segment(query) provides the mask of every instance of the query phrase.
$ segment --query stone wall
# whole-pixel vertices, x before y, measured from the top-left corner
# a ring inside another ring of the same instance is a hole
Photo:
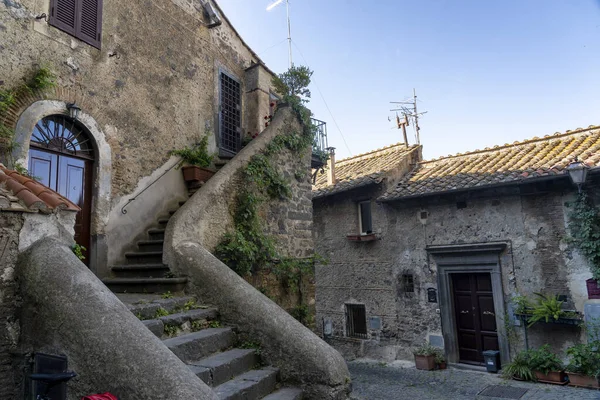
[[[18,344],[20,328],[16,313],[18,304],[17,287],[15,276],[15,267],[17,262],[19,241],[19,233],[23,225],[23,218],[21,213],[0,211],[0,321],[1,325],[0,332],[0,398],[5,399],[17,398],[16,394],[17,388],[16,377],[13,371],[13,354]]]
[[[346,241],[345,234],[357,225],[355,200],[366,195],[377,196],[376,191],[315,201],[315,249],[330,258],[330,265],[317,267],[317,322],[329,317],[333,322],[335,340],[349,357],[364,356],[383,359],[412,358],[411,349],[432,337],[441,339],[443,329],[439,312],[441,304],[427,302],[427,288],[438,288],[437,266],[425,247],[443,245],[500,242],[507,248],[500,256],[500,264],[508,330],[511,353],[523,349],[523,329],[513,317],[509,299],[517,294],[529,295],[538,292],[568,296],[565,308],[583,311],[583,304],[586,299],[585,280],[591,275],[585,261],[568,246],[566,226],[568,211],[564,204],[575,196],[568,184],[551,184],[516,187],[379,204],[373,208],[373,225],[381,240],[367,243],[354,243]],[[348,341],[345,337],[344,303],[365,303],[367,317],[381,317],[382,329],[371,332],[369,341]],[[567,326],[538,324],[529,329],[529,345],[534,347],[549,342],[556,351],[562,352],[568,347],[584,338],[580,329]],[[402,274],[413,274],[415,293],[403,293]],[[505,315],[496,318],[503,323]]]
[[[159,211],[151,191],[144,192],[147,201],[137,201],[128,208],[136,210],[123,219],[121,207],[172,164],[168,152],[195,143],[205,134],[209,133],[209,150],[217,151],[219,112],[219,73],[225,72],[240,82],[242,97],[242,132],[262,130],[264,123],[260,120],[268,113],[271,71],[264,67],[256,55],[244,42],[221,12],[221,25],[209,27],[213,22],[205,14],[200,0],[147,1],[126,3],[116,0],[104,0],[101,50],[92,47],[51,26],[43,19],[34,19],[40,14],[50,15],[49,0],[12,0],[0,2],[0,84],[2,89],[14,87],[30,76],[36,65],[44,64],[57,74],[59,88],[44,95],[36,93],[29,96],[10,112],[6,124],[16,126],[22,113],[35,102],[45,97],[65,103],[76,102],[96,132],[107,149],[99,148],[96,162],[92,232],[91,266],[100,276],[107,273],[106,267],[116,262],[129,243],[123,241],[123,231],[127,231],[131,240],[143,234],[149,223],[147,216],[154,218]],[[174,185],[165,179],[174,179],[168,174],[154,186],[164,195],[160,204],[176,203],[185,192],[182,184]],[[25,132],[17,132],[21,153],[27,154],[31,130],[29,126]],[[38,119],[52,112],[41,110],[37,115]],[[112,239],[110,230],[116,230]]]

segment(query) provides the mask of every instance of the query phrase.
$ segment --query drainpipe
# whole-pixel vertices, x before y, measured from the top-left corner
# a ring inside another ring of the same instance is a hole
[[[327,161],[327,184],[330,185],[334,185],[337,181],[335,174],[335,148],[331,147],[327,149],[329,150],[329,157]]]

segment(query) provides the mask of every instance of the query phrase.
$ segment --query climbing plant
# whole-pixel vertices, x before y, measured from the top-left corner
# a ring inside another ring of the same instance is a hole
[[[587,259],[594,279],[600,280],[600,215],[597,209],[588,197],[583,191],[572,205],[572,211],[570,215],[571,221],[570,226],[571,242],[575,244]]]
[[[23,97],[36,91],[46,91],[56,86],[56,76],[48,66],[42,65],[33,71],[28,79],[23,83],[8,89],[4,89],[0,90],[0,155],[7,163],[14,149],[18,146],[14,139],[15,131],[3,123],[7,115],[8,110],[18,102]]]
[[[307,88],[312,73],[307,67],[292,67],[290,70],[273,79],[273,84],[277,91],[283,95],[283,101],[289,104],[301,121],[302,131],[284,132],[274,138],[261,153],[254,155],[242,173],[246,186],[237,194],[234,216],[234,230],[226,234],[223,240],[216,248],[215,255],[242,276],[248,275],[268,268],[278,279],[282,285],[292,290],[297,290],[302,274],[311,274],[315,258],[300,259],[281,256],[276,248],[276,240],[268,234],[258,213],[260,205],[268,200],[277,201],[292,197],[291,182],[279,172],[272,160],[282,151],[287,149],[294,154],[299,154],[312,144],[313,136],[310,120],[310,112],[304,104],[311,95]]]

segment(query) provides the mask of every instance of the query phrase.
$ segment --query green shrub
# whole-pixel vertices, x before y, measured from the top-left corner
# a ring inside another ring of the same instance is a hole
[[[552,319],[557,320],[564,316],[565,312],[562,309],[563,301],[558,300],[558,295],[553,296],[540,294],[541,293],[535,293],[539,300],[532,310],[532,315],[529,319],[529,326],[531,326],[537,322],[543,320],[548,323]]]
[[[502,371],[503,376],[510,378],[517,377],[517,378],[529,381],[536,381],[536,378],[530,362],[531,357],[529,351],[521,351],[515,356],[511,362],[503,366]]]
[[[179,165],[187,164],[201,167],[205,168],[209,166],[212,162],[215,155],[208,153],[208,135],[205,135],[196,145],[195,147],[191,148],[186,146],[182,149],[176,150],[171,150],[168,155],[175,155],[181,157],[181,161]]]
[[[567,349],[567,355],[570,356],[570,362],[566,367],[566,371],[582,374],[587,376],[596,377],[600,376],[600,341],[596,341],[586,344],[581,344],[575,345]]]
[[[537,349],[530,350],[529,355],[529,364],[532,370],[542,372],[543,374],[547,374],[552,371],[560,371],[564,370],[564,366],[561,361],[556,354],[550,351],[549,345],[546,344]]]

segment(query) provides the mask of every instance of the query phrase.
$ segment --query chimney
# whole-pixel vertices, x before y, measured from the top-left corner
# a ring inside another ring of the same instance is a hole
[[[327,161],[327,184],[329,185],[333,185],[337,182],[335,174],[335,148],[331,147],[329,149],[328,147],[329,153],[329,157]]]

